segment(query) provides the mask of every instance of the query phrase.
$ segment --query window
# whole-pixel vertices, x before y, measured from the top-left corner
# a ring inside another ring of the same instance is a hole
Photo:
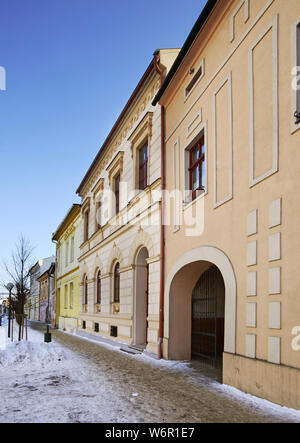
[[[84,282],[84,304],[87,305],[88,303],[88,279],[86,275]]]
[[[185,98],[187,98],[194,88],[202,78],[204,75],[204,59],[203,59],[200,66],[196,71],[192,68],[190,71],[190,75],[193,75],[192,79],[189,82],[185,89]]]
[[[60,272],[60,265],[61,257],[60,250],[58,250],[57,253],[57,271]]]
[[[139,188],[140,190],[144,190],[147,186],[148,166],[148,142],[142,146],[139,150]]]
[[[114,179],[114,183],[115,201],[115,213],[118,214],[120,209],[120,174],[118,174]]]
[[[89,210],[87,210],[86,212],[85,210],[84,217],[84,241],[87,241],[89,238]]]
[[[195,200],[201,191],[205,190],[205,151],[204,136],[202,136],[200,140],[190,149],[189,154],[189,169],[188,167],[189,175],[189,189],[191,192],[191,199]]]
[[[64,290],[64,306],[66,310],[68,306],[68,287],[69,286],[65,285]]]
[[[69,248],[69,243],[68,241],[65,245],[65,265],[67,268],[68,264],[68,260]]]
[[[95,323],[94,326],[94,330],[95,332],[99,332],[99,323]]]
[[[101,203],[101,199],[99,195],[96,202],[96,228],[97,230],[101,229],[101,208],[102,204]]]
[[[115,303],[119,303],[120,301],[120,266],[118,262],[115,267],[114,274],[114,291],[113,302]]]
[[[118,335],[118,327],[116,326],[111,326],[110,331],[110,336],[115,337],[119,336]]]
[[[74,294],[74,288],[73,283],[70,283],[70,308],[73,308]]]
[[[151,145],[150,141],[152,137],[152,127],[153,113],[148,111],[140,122],[135,128],[128,139],[130,143],[131,156],[133,163],[133,172],[132,177],[133,181],[132,183],[135,194],[138,194],[140,190],[144,190],[149,183],[148,171],[149,169],[151,154]]]
[[[56,302],[56,306],[55,307],[57,313],[59,310],[60,305],[61,307],[60,292],[60,288],[58,288],[57,291]]]
[[[86,321],[82,321],[82,329],[86,329]]]
[[[101,271],[98,271],[97,275],[97,279],[96,294],[97,295],[96,302],[97,304],[101,304]]]

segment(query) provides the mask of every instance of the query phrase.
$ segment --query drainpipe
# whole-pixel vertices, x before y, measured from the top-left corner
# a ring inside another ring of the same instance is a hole
[[[166,187],[165,178],[165,115],[164,108],[165,107],[161,106],[161,188],[162,192],[161,197],[161,209],[160,232],[160,288],[159,311],[159,320],[158,343],[158,354],[157,352],[158,359],[162,359],[163,330],[164,322],[164,272],[165,250],[165,235],[164,212],[165,200],[164,196],[164,192]],[[154,65],[157,72],[160,76],[161,82],[161,86],[164,81],[164,73],[159,65],[160,59],[159,51],[154,52]]]

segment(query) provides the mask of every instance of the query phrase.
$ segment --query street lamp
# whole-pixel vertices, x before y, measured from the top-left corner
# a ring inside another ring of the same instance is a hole
[[[8,338],[10,338],[10,330],[11,314],[11,292],[14,286],[12,283],[8,283],[6,287],[9,291],[9,313],[8,330]]]

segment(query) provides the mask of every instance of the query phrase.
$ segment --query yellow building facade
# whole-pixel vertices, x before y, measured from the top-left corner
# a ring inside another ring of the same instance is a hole
[[[300,177],[300,89],[298,72],[300,64],[300,0],[209,0],[189,35],[165,82],[153,102],[165,108],[166,189],[174,194],[169,207],[170,222],[166,227],[165,248],[164,323],[163,354],[166,359],[193,359],[218,360],[223,368],[223,382],[255,395],[289,407],[300,408],[300,333],[299,272],[300,250],[299,233],[300,219],[298,190]]]
[[[74,204],[68,212],[66,216],[52,237],[52,241],[56,242],[56,256],[55,301],[55,326],[70,333],[75,333],[78,324],[79,304],[79,267],[78,262],[80,238],[81,238],[81,205]]]

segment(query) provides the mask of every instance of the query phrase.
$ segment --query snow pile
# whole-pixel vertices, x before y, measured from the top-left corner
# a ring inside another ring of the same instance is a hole
[[[38,368],[48,368],[51,366],[56,366],[61,361],[66,359],[66,354],[63,350],[52,343],[22,341],[7,344],[6,348],[0,350],[0,367],[11,367],[28,366]]]

